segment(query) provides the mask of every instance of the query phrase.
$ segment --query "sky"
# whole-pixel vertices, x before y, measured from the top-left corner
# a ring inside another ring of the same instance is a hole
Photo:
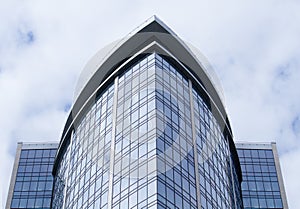
[[[193,44],[206,56],[215,70],[223,86],[228,114],[236,141],[249,141],[262,142],[275,141],[278,148],[288,201],[290,208],[298,208],[300,204],[299,193],[300,183],[299,179],[300,173],[300,87],[300,0],[267,0],[189,1],[156,1],[133,0],[129,1],[80,1],[76,0],[68,1],[0,0],[0,162],[0,207],[4,208],[12,169],[17,142],[22,141],[38,142],[59,140],[69,110],[72,104],[75,86],[80,73],[90,58],[102,47],[126,35],[150,17],[155,14],[184,40]]]

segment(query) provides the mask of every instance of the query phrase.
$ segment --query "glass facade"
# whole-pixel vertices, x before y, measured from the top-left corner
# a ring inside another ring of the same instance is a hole
[[[242,187],[242,193],[244,205],[244,208],[247,209],[257,208],[264,209],[272,208],[281,209],[283,208],[283,202],[281,196],[278,177],[276,169],[274,156],[272,148],[268,149],[256,149],[238,148],[238,153],[240,160],[242,171],[243,178]]]
[[[16,179],[14,187],[11,205],[10,209],[18,209],[20,208],[33,209],[37,208],[50,209],[50,205],[52,193],[52,188],[53,182],[52,171],[54,160],[55,155],[57,148],[46,148],[40,147],[36,148],[32,147],[30,148],[25,148],[21,149],[17,171],[16,175]]]
[[[221,129],[208,107],[199,94],[195,90],[193,91],[196,137],[198,161],[198,165],[200,177],[201,203],[202,208],[242,208],[242,202],[240,196],[240,186],[236,172],[236,170],[233,166],[233,159],[230,151],[229,146]]]
[[[96,102],[94,104],[86,114],[72,134],[72,143],[65,149],[64,156],[59,166],[58,172],[55,179],[52,207],[55,208],[60,209],[64,207],[72,209],[81,208],[107,208],[107,202],[109,173],[110,155],[112,132],[112,109],[114,86],[112,85],[96,98]]]
[[[127,70],[119,79],[118,96],[118,106],[116,140],[113,201],[113,208],[182,208],[184,204],[188,208],[196,208],[196,192],[195,171],[193,158],[191,120],[188,81],[179,73],[165,60],[156,54],[152,54]]]
[[[112,208],[116,209],[145,208],[201,208],[242,208],[239,184],[235,168],[232,162],[232,155],[227,141],[211,111],[194,88],[191,81],[165,58],[157,54],[153,53],[138,60],[131,65],[123,68],[121,74],[115,78],[114,82],[98,96],[72,133],[70,144],[66,148],[58,169],[55,180],[53,204],[53,208]],[[193,134],[193,123],[195,123],[196,137]]]
[[[287,208],[281,174],[278,174],[278,155],[271,149],[254,149],[242,145],[237,151],[232,138],[232,133],[223,102],[222,92],[216,79],[210,73],[211,67],[199,52],[190,45],[184,42],[156,17],[146,22],[133,33],[101,50],[88,63],[79,79],[74,102],[62,134],[62,138],[59,146],[20,149],[17,165],[14,168],[12,181],[8,201],[11,208],[70,209],[198,209]],[[242,178],[240,163],[241,160],[244,181],[241,186]]]

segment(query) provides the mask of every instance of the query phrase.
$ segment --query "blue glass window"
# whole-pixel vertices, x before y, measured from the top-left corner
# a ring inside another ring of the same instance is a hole
[[[238,153],[242,169],[243,178],[242,187],[243,201],[245,209],[259,208],[263,209],[274,208],[283,208],[282,205],[280,196],[278,180],[276,170],[273,153],[271,149],[238,149]]]

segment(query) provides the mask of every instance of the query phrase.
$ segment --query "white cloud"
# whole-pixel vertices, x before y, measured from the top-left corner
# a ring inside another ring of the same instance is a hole
[[[92,1],[86,2],[74,1],[70,2],[54,1],[11,1],[1,3],[0,12],[0,118],[1,159],[7,159],[0,164],[0,170],[8,170],[1,179],[2,201],[6,200],[7,187],[14,156],[11,152],[15,149],[17,140],[35,141],[42,140],[56,140],[60,134],[66,115],[64,109],[72,100],[76,80],[88,59],[103,46],[125,35],[152,15],[156,14],[179,35],[199,48],[215,67],[223,85],[232,126],[237,140],[261,141],[276,140],[280,152],[289,201],[291,208],[296,208],[300,203],[294,183],[300,174],[299,170],[293,170],[293,165],[298,163],[300,147],[299,135],[292,126],[293,122],[300,114],[299,86],[300,74],[300,39],[300,3],[296,1],[257,1],[157,1],[106,2]]]
[[[282,156],[281,161],[281,167],[285,174],[285,178],[286,177],[284,182],[285,184],[285,189],[287,193],[287,200],[288,198],[290,208],[298,208],[299,206],[299,195],[300,181],[298,180],[300,171],[299,166],[298,167],[300,157],[299,146],[298,147],[294,149],[289,151],[289,152]]]

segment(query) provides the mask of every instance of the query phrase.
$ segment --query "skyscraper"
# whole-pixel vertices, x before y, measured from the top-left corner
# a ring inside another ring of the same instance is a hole
[[[211,66],[200,52],[190,44],[183,41],[158,18],[152,17],[124,38],[114,42],[98,52],[87,64],[80,76],[72,107],[64,128],[59,145],[28,145],[22,148],[22,143],[18,146],[7,208],[49,208],[51,191],[51,209],[96,209],[100,208],[127,209],[148,208],[152,209],[169,208],[235,209],[248,208],[287,208],[285,193],[275,144],[263,145],[240,143],[235,146],[230,125],[225,108],[222,90]],[[50,188],[49,168],[53,166],[53,187]],[[37,167],[39,162],[48,164],[47,170]],[[41,180],[41,189],[30,191],[31,186],[40,185]],[[56,151],[55,162],[52,157]],[[50,148],[51,155],[46,154]],[[44,176],[36,179],[37,175]]]
[[[176,34],[157,18],[153,17],[127,36],[101,50],[89,61],[80,78],[71,112],[64,129],[54,165],[53,173],[55,177],[52,208],[121,208],[242,208],[242,202],[240,186],[242,178],[239,162],[222,98],[222,93],[210,66],[204,57],[194,47],[180,39]]]
[[[55,156],[58,145],[57,143],[18,143],[13,171],[11,178],[11,182],[8,194],[6,209],[14,209],[23,208],[30,209],[37,208],[50,209],[53,181],[52,170]]]
[[[288,208],[287,200],[282,177],[276,145],[275,143],[250,143],[240,142],[236,144],[239,157],[241,163],[243,178],[242,187],[243,201],[245,209],[256,208],[261,208],[265,209],[269,208],[286,209]]]

